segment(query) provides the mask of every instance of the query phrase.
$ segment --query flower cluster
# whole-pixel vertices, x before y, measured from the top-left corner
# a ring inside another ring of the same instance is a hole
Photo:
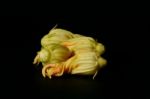
[[[75,34],[69,31],[63,29],[57,28],[53,28],[53,29],[41,39],[41,50],[37,52],[37,56],[35,58],[33,63],[36,64],[40,63],[41,62],[43,66],[42,73],[42,74],[45,78],[47,75],[50,79],[53,76],[61,76],[65,73],[73,74],[86,75],[93,75],[93,79],[95,77],[100,68],[101,68],[106,65],[107,61],[103,58],[101,56],[104,52],[105,50],[104,45],[98,42],[91,37],[84,36],[79,34]]]

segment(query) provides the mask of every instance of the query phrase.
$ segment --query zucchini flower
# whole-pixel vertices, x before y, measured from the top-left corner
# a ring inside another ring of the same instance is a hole
[[[106,59],[105,59],[100,56],[104,53],[105,49],[104,45],[98,42],[91,37],[84,36],[79,34],[75,34],[69,31],[63,29],[59,29],[55,28],[56,29],[53,29],[46,35],[42,38],[41,43],[42,47],[40,51],[38,52],[36,57],[35,58],[33,63],[36,64],[41,62],[43,66],[42,73],[43,77],[47,77],[46,76],[50,78],[53,76],[61,76],[65,73],[71,74],[86,75],[93,75],[93,79],[97,74],[100,69],[107,64],[107,63]]]

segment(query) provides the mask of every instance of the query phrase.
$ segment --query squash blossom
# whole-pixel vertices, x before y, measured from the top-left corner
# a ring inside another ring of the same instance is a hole
[[[97,74],[100,69],[104,66],[105,66],[107,62],[106,59],[105,59],[100,56],[104,53],[105,49],[104,45],[98,42],[91,37],[84,36],[79,34],[75,34],[69,31],[63,29],[57,28],[53,28],[52,30],[41,39],[41,49],[42,50],[38,51],[33,63],[34,64],[42,63],[43,67],[42,72],[43,77],[47,77],[46,76],[50,78],[53,76],[61,76],[65,73],[71,74],[86,75],[93,75],[93,79]]]

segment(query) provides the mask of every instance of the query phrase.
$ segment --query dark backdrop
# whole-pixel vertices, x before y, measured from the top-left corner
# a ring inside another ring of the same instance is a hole
[[[141,95],[141,92],[143,92],[147,83],[148,74],[147,65],[145,64],[146,56],[145,56],[148,44],[147,43],[148,39],[149,27],[149,22],[148,17],[124,16],[97,16],[99,15],[91,16],[86,15],[84,16],[71,16],[68,15],[64,16],[0,16],[1,50],[2,48],[1,55],[1,86],[2,92],[7,93],[11,96],[24,97],[32,96],[34,97],[39,96],[53,98],[88,98],[90,99],[100,97],[113,97],[111,96],[120,97],[129,97],[133,95]],[[44,79],[41,74],[41,67],[35,67],[32,63],[37,51],[40,50],[40,40],[44,35],[48,33],[51,28],[57,24],[58,24],[58,27],[77,33],[92,37],[96,39],[105,45],[107,51],[102,55],[107,59],[108,63],[107,66],[100,71],[94,81],[91,76],[81,77],[83,76],[65,76],[56,78],[48,79]]]

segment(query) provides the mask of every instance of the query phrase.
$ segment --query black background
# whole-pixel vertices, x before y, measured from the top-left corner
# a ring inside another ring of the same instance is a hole
[[[7,93],[11,96],[19,97],[21,96],[26,97],[30,96],[37,97],[37,96],[53,98],[86,98],[109,97],[122,97],[139,96],[147,96],[147,94],[145,95],[145,86],[148,82],[148,72],[146,62],[146,56],[145,56],[148,44],[149,22],[148,17],[126,16],[100,16],[96,15],[92,16],[87,15],[81,16],[58,16],[54,16],[0,16],[1,50],[2,48],[1,55],[1,80],[2,92]],[[92,37],[96,39],[105,45],[107,51],[102,55],[107,59],[108,63],[107,66],[101,70],[94,80],[88,76],[84,77],[80,76],[66,76],[55,78],[50,79],[42,77],[41,72],[41,67],[35,67],[32,63],[37,51],[40,50],[40,40],[44,35],[48,33],[50,29],[54,27],[57,24],[59,28],[66,29],[75,33],[81,34]]]

